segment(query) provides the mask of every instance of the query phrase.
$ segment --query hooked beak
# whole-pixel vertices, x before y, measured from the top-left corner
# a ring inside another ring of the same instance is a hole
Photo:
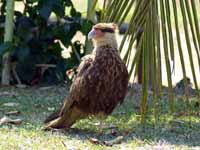
[[[88,39],[91,39],[95,37],[95,30],[93,28],[88,34]]]

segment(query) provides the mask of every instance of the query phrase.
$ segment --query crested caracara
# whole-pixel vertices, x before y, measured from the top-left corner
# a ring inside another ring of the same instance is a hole
[[[54,128],[68,128],[72,125],[78,120],[87,117],[91,115],[101,115],[106,116],[110,114],[118,104],[123,102],[126,94],[128,83],[128,74],[127,69],[125,65],[120,57],[117,47],[117,43],[115,34],[117,29],[117,25],[110,23],[100,23],[95,25],[89,33],[88,38],[93,40],[94,48],[91,54],[84,56],[77,70],[77,74],[71,86],[69,94],[66,98],[63,105],[61,109],[48,117],[45,121],[45,129]]]

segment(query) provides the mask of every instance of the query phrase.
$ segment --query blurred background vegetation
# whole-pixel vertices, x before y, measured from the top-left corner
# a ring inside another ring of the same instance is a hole
[[[82,17],[82,14],[76,10],[71,0],[49,0],[47,1],[37,0],[15,1],[14,22],[14,27],[13,42],[9,43],[4,43],[4,32],[5,14],[6,1],[3,0],[1,4],[1,12],[0,21],[1,25],[0,44],[1,42],[0,52],[1,56],[9,51],[11,59],[11,74],[14,67],[20,80],[20,83],[30,85],[34,85],[39,83],[43,83],[54,84],[62,81],[66,79],[65,71],[73,68],[73,67],[78,65],[81,57],[84,55],[84,45],[77,41],[72,41],[72,39],[78,30],[85,36],[91,28],[93,23],[87,19]],[[71,50],[68,58],[62,58],[62,51],[67,48]],[[15,75],[13,78],[11,76],[10,83],[13,84],[20,84]]]
[[[66,80],[70,80],[66,74],[66,70],[74,69],[79,63],[81,58],[91,50],[91,43],[87,39],[87,34],[94,23],[101,22],[114,22],[118,24],[120,28],[120,33],[125,34],[118,38],[121,55],[128,68],[130,76],[130,82],[138,81],[142,86],[142,99],[141,104],[142,120],[144,120],[147,109],[148,94],[150,90],[153,92],[153,105],[155,117],[157,119],[156,112],[159,101],[163,95],[163,85],[167,86],[169,110],[172,114],[174,111],[174,86],[180,79],[183,87],[184,99],[188,107],[188,111],[190,111],[189,92],[188,87],[195,88],[197,96],[200,83],[199,75],[200,55],[200,23],[200,0],[187,1],[179,0],[120,0],[84,0],[15,0],[14,25],[13,40],[10,42],[5,41],[4,34],[6,8],[6,0],[1,0],[0,33],[0,54],[2,59],[4,55],[9,53],[10,59],[10,69],[11,77],[8,84],[17,84],[36,85],[40,83],[54,84]],[[3,62],[0,69],[3,70]]]

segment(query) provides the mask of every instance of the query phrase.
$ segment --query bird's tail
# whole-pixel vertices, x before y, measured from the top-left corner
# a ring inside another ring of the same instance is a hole
[[[45,125],[43,129],[46,130],[53,129],[51,128],[56,129],[69,128],[78,120],[86,117],[86,115],[78,109],[74,107],[72,107],[70,108],[61,115],[60,116],[60,112],[56,112],[49,116],[45,121]]]

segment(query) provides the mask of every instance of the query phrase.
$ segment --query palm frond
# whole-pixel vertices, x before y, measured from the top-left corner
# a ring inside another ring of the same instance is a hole
[[[186,77],[188,76],[188,70],[191,70],[192,78],[196,89],[198,90],[198,81],[196,75],[200,71],[196,69],[200,67],[200,39],[199,18],[200,10],[196,8],[200,5],[198,0],[189,1],[175,0],[170,1],[166,0],[133,0],[129,1],[125,0],[117,1],[119,0],[111,0],[106,6],[106,10],[104,16],[104,21],[109,22],[115,22],[121,25],[125,20],[127,15],[131,14],[129,26],[121,42],[120,50],[123,54],[123,58],[129,69],[129,76],[136,75],[139,65],[140,56],[142,56],[142,74],[143,97],[141,103],[141,122],[144,122],[147,110],[147,103],[149,86],[152,87],[154,102],[154,110],[155,118],[157,118],[156,114],[158,101],[156,100],[162,95],[163,75],[167,76],[168,95],[170,112],[175,112],[174,107],[173,78],[173,73],[176,71],[175,64],[180,61],[182,73],[184,80],[185,92],[185,96],[189,107],[187,83]],[[133,46],[137,39],[137,34],[138,28],[143,28],[143,31],[140,42],[133,53]],[[189,66],[185,63],[187,58],[189,61]],[[195,60],[199,61],[197,66]],[[130,55],[134,55],[132,60]],[[163,73],[165,69],[167,73]]]

